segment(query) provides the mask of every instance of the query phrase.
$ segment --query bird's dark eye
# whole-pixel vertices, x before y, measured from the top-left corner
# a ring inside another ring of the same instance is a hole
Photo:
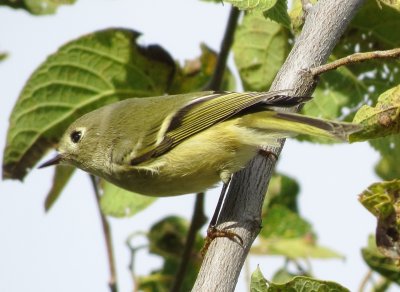
[[[80,140],[82,136],[82,132],[80,131],[73,131],[70,135],[71,141],[74,143],[78,143]]]

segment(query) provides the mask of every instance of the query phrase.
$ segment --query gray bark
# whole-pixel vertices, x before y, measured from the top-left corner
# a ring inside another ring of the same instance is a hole
[[[251,246],[261,229],[261,209],[268,184],[275,165],[275,160],[273,156],[263,157],[259,155],[242,171],[236,174],[233,179],[219,219],[218,229],[227,229],[236,233],[243,239],[243,246],[227,238],[217,238],[210,245],[192,291],[234,291],[243,264]],[[293,94],[306,96],[311,94],[315,86],[315,82],[307,70],[325,63],[343,33],[356,12],[364,0],[321,0],[309,10],[303,29],[287,59],[275,79],[270,90],[293,89]],[[285,141],[282,141],[282,147],[273,149],[266,149],[279,155]]]

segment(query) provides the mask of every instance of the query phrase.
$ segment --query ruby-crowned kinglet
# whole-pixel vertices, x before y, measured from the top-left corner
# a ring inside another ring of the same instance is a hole
[[[58,149],[59,155],[45,163],[41,167],[57,164],[71,164],[88,172],[103,178],[122,188],[145,195],[156,196],[167,196],[201,192],[213,186],[220,181],[228,182],[232,174],[243,168],[250,159],[255,156],[261,145],[276,145],[277,139],[300,134],[305,134],[342,140],[346,140],[349,134],[360,129],[359,125],[324,120],[291,113],[274,111],[270,107],[289,107],[304,102],[307,98],[288,96],[281,91],[265,93],[227,93],[204,92],[144,98],[132,98],[108,105],[84,115],[71,124],[61,138]]]

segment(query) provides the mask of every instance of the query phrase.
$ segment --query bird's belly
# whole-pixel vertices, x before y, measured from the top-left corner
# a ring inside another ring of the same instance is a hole
[[[213,187],[221,180],[217,172],[212,172],[214,173],[207,172],[192,174],[188,174],[183,176],[165,175],[162,172],[157,174],[142,170],[138,171],[135,171],[129,175],[128,180],[120,181],[114,181],[114,183],[125,189],[145,195],[159,197],[180,195],[201,192]]]

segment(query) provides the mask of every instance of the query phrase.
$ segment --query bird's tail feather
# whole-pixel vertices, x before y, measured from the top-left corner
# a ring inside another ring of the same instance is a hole
[[[362,129],[362,125],[343,122],[333,121],[311,117],[293,113],[269,111],[250,114],[242,117],[242,122],[244,126],[258,130],[270,132],[281,138],[295,136],[301,134],[332,139],[342,141],[348,141],[348,136],[352,133],[356,132]]]

